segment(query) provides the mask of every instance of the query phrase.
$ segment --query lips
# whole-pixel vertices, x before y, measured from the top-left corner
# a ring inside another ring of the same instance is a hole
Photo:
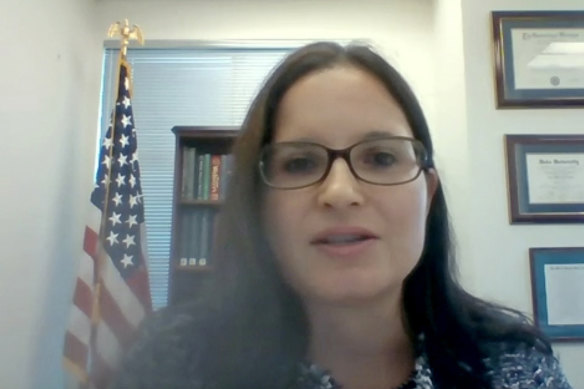
[[[318,248],[329,256],[350,258],[357,257],[363,254],[379,237],[367,229],[356,227],[347,227],[343,228],[336,228],[324,230],[319,233],[311,240],[311,244]]]
[[[346,227],[342,228],[337,228],[324,230],[319,233],[311,240],[311,244],[326,244],[335,245],[352,244],[371,239],[378,239],[378,236],[366,229],[357,227]]]

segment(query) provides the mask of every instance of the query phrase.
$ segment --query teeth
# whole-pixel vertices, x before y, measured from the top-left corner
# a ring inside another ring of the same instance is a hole
[[[346,243],[350,243],[362,240],[364,239],[364,237],[359,235],[339,235],[335,236],[329,237],[324,240],[325,243],[338,244]]]

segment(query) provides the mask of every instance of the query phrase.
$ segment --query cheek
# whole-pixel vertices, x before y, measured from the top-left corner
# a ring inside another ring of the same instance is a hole
[[[421,255],[424,243],[427,209],[427,196],[424,190],[416,186],[412,186],[409,190],[405,190],[395,196],[391,196],[392,200],[388,200],[388,197],[382,200],[380,198],[378,208],[384,210],[381,212],[389,237],[395,246],[407,251],[413,256],[417,256]]]
[[[306,219],[306,213],[302,210],[308,210],[307,204],[300,195],[290,196],[285,192],[273,191],[264,198],[264,212],[262,218],[265,235],[284,279],[297,291],[303,290],[303,275],[309,273],[309,263],[301,260],[307,256],[302,246],[306,239],[303,235]]]
[[[288,250],[294,237],[295,230],[291,227],[297,225],[298,221],[294,216],[298,215],[297,207],[294,203],[277,191],[273,191],[266,194],[264,201],[264,209],[262,219],[265,234],[274,253],[279,253],[283,251]]]

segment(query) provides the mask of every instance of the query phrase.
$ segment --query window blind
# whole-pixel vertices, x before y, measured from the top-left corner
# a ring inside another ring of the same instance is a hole
[[[171,128],[176,125],[221,126],[240,126],[251,102],[270,70],[290,51],[290,47],[264,48],[193,47],[187,48],[128,49],[127,59],[132,68],[133,93],[132,101],[138,140],[138,148],[145,213],[151,294],[154,310],[163,307],[167,304],[170,257],[175,140]],[[106,48],[104,55],[103,80],[101,100],[100,139],[107,129],[115,92],[119,49]]]

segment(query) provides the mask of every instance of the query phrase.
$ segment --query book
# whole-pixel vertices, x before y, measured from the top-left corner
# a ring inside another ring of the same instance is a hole
[[[188,176],[190,181],[189,186],[189,199],[196,199],[197,181],[197,150],[194,146],[190,148],[188,163]]]
[[[203,209],[201,213],[201,218],[199,224],[199,249],[200,247],[198,262],[196,263],[200,266],[207,266],[209,262],[210,247],[210,243],[211,219],[211,210],[207,209]]]
[[[202,195],[201,200],[209,200],[210,190],[210,182],[211,160],[211,154],[206,153],[208,154],[204,154],[203,163],[203,176]]]
[[[194,199],[195,195],[194,191],[195,185],[195,174],[194,174],[196,162],[196,149],[193,147],[185,147],[186,157],[183,167],[183,176],[185,179],[185,192],[183,198],[188,199]]]
[[[182,168],[181,194],[181,198],[184,199],[188,198],[190,180],[189,177],[189,161],[190,147],[184,146],[182,149],[182,159],[183,163]]]
[[[211,164],[210,177],[210,190],[209,199],[215,201],[219,200],[220,182],[221,155],[214,154],[216,155],[211,155],[211,159],[210,166]]]
[[[197,164],[196,168],[197,174],[197,182],[196,199],[203,199],[203,192],[204,170],[204,155],[199,155],[197,159]]]
[[[227,193],[227,189],[230,181],[230,179],[233,173],[233,164],[234,158],[232,154],[225,154],[221,156],[221,163],[219,177],[220,175],[219,190],[219,199],[224,200]]]
[[[181,192],[181,198],[186,198],[187,190],[188,173],[187,168],[187,160],[188,148],[183,146],[182,151],[182,162],[183,160],[182,171]]]
[[[179,255],[179,266],[183,267],[188,265],[189,247],[189,237],[191,234],[191,229],[190,212],[186,211],[181,215],[180,232],[179,234],[180,238],[180,243],[178,257]]]
[[[189,220],[190,228],[189,244],[188,253],[188,266],[196,266],[200,255],[199,225],[200,221],[200,211],[190,210],[189,214],[190,214]]]

